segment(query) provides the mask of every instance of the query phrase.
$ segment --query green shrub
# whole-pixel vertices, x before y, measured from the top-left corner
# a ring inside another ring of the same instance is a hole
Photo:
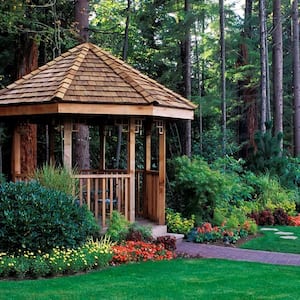
[[[245,162],[241,159],[237,160],[229,156],[224,156],[226,157],[218,158],[217,160],[210,164],[211,169],[218,171],[222,174],[224,182],[223,183],[223,187],[221,191],[221,201],[226,203],[227,202],[232,205],[239,206],[244,202],[252,199],[252,195],[254,190],[253,187],[245,182],[244,177],[246,173],[243,167]]]
[[[195,219],[194,215],[192,215],[190,219],[184,218],[182,217],[180,213],[176,212],[175,212],[171,209],[167,209],[166,212],[166,223],[168,230],[168,232],[177,233],[187,235],[190,230],[194,227]]]
[[[113,211],[111,219],[110,219],[108,228],[106,232],[106,236],[107,234],[111,239],[111,240],[115,242],[119,242],[126,239],[125,238],[129,231],[129,221],[127,221],[123,215],[117,211]]]
[[[273,211],[277,208],[281,208],[285,210],[289,214],[294,214],[296,208],[297,194],[295,190],[289,190],[281,186],[279,180],[274,177],[272,177],[268,174],[261,175],[257,176],[253,174],[249,174],[247,178],[248,184],[253,186],[255,192],[254,195],[255,199],[258,204],[258,209],[259,211],[267,209]]]
[[[34,174],[33,178],[39,182],[39,183],[45,187],[66,193],[66,194],[73,195],[74,193],[74,188],[76,185],[76,179],[72,176],[74,172],[63,167],[55,167],[52,165],[44,165],[43,167],[37,170]]]
[[[73,197],[61,192],[45,188],[38,183],[33,181],[27,183],[23,182],[2,184],[0,187],[0,250],[5,252],[14,253],[19,250],[36,252],[38,251],[47,252],[55,247],[62,247],[73,248],[78,246],[85,242],[87,237],[97,233],[99,229],[92,214],[88,211],[86,207],[81,207],[75,204]]]
[[[240,222],[240,221],[236,215],[232,213],[228,219],[227,218],[225,225],[226,223],[226,228],[229,229],[234,230],[232,229],[237,229],[240,225],[244,223],[245,222]]]
[[[255,220],[249,217],[245,220],[245,221],[241,227],[244,230],[249,234],[253,235],[257,233],[258,229],[258,226]]]
[[[128,232],[126,236],[126,240],[129,241],[143,241],[145,242],[152,241],[152,230],[150,226],[146,226],[138,224],[139,223],[133,222],[135,223],[131,223],[128,228]]]
[[[213,225],[220,226],[225,222],[227,218],[226,215],[228,215],[228,210],[224,208],[217,207],[214,211],[214,216],[212,222]]]
[[[183,216],[189,218],[193,213],[196,217],[197,221],[206,220],[211,220],[213,217],[213,213],[217,202],[221,201],[222,197],[222,191],[224,187],[224,182],[222,174],[218,171],[212,170],[206,162],[202,158],[198,157],[191,159],[187,157],[179,157],[173,160],[174,173],[174,177],[171,182],[172,194],[172,198],[170,202],[170,207],[176,211],[182,213]]]

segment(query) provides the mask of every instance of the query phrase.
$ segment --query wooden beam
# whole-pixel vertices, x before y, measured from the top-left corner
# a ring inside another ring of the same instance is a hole
[[[0,106],[0,116],[17,116],[32,115],[36,115],[53,114],[58,113],[58,103],[46,104],[36,104],[32,104],[18,105]]]
[[[166,129],[165,122],[163,122],[163,129],[159,134],[159,189],[158,193],[157,206],[158,222],[161,226],[165,224],[165,196],[166,190],[165,186],[166,180]]]
[[[180,108],[168,107],[149,105],[135,105],[113,104],[101,104],[103,103],[96,104],[92,104],[84,103],[86,104],[71,103],[59,103],[59,113],[85,114],[98,115],[117,115],[140,116],[147,116],[162,117],[178,119],[194,119],[194,109],[186,109]]]
[[[67,119],[64,123],[64,154],[63,152],[64,166],[68,169],[72,169],[72,122],[68,120]]]
[[[135,105],[113,104],[104,104],[100,102],[98,104],[92,103],[46,103],[36,104],[34,103],[8,106],[0,105],[0,116],[15,116],[34,115],[57,114],[81,114],[96,115],[141,116],[163,117],[168,118],[193,120],[194,116],[194,109],[188,108],[147,105],[143,105],[139,104]]]
[[[130,118],[129,125],[129,130],[128,139],[129,137],[128,144],[128,172],[130,176],[129,191],[130,198],[129,199],[129,221],[134,223],[135,219],[135,122],[134,118]]]

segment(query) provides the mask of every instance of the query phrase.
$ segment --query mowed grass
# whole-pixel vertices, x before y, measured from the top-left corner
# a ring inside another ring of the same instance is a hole
[[[54,299],[73,299],[176,299],[231,299],[299,299],[300,271],[299,267],[262,264],[213,259],[179,259],[170,261],[149,262],[111,267],[105,270],[82,275],[50,279],[19,281],[0,281],[0,299]]]
[[[269,228],[273,229],[275,228],[282,232],[291,232],[297,239],[293,240],[285,239],[280,238],[280,234],[275,234],[276,231],[263,231],[261,230],[258,232],[263,234],[262,236],[248,241],[240,246],[240,248],[252,249],[257,250],[262,250],[276,252],[280,252],[300,254],[300,227],[288,226],[264,226],[261,228]],[[299,298],[300,300],[300,295]]]

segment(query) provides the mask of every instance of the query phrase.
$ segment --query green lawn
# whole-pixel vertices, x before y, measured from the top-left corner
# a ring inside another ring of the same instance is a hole
[[[275,235],[275,231],[260,231],[260,233],[263,233],[263,236],[253,239],[240,246],[240,248],[244,248],[258,250],[273,251],[280,252],[293,253],[300,254],[300,227],[288,226],[272,226],[271,228],[275,228],[279,231],[286,232],[291,232],[297,239],[293,240],[285,239],[280,238],[280,235],[276,234]],[[268,226],[264,226],[263,228],[268,228]]]
[[[299,299],[300,271],[299,267],[272,265],[211,259],[180,259],[171,261],[149,262],[112,267],[102,271],[81,275],[49,279],[21,281],[0,281],[0,299],[30,299],[70,299],[74,300],[79,299],[195,299],[244,299]]]

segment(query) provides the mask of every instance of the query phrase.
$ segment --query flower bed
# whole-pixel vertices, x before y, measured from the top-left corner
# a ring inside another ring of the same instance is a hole
[[[97,269],[103,267],[108,266],[112,257],[111,242],[107,239],[103,239],[99,241],[89,241],[82,246],[75,249],[69,249],[61,247],[54,248],[50,253],[42,253],[40,250],[35,253],[28,251],[21,251],[20,249],[18,254],[14,254],[0,253],[0,277],[32,278],[44,277],[65,274],[73,274],[77,272],[87,271],[93,269]]]
[[[192,229],[188,235],[187,239],[192,242],[201,243],[205,243],[221,241],[227,244],[232,243],[236,243],[240,238],[244,238],[248,236],[248,232],[246,228],[242,228],[234,229],[233,230],[229,229],[224,226],[219,226],[221,227],[215,226],[213,227],[210,223],[206,222],[200,226],[193,229]]]
[[[175,256],[172,251],[166,250],[163,244],[148,243],[139,241],[138,242],[132,241],[128,241],[121,245],[116,245],[112,247],[112,248],[114,254],[112,260],[112,264],[119,264],[131,262],[135,262],[151,260],[163,260],[167,259],[167,260],[171,259]]]

